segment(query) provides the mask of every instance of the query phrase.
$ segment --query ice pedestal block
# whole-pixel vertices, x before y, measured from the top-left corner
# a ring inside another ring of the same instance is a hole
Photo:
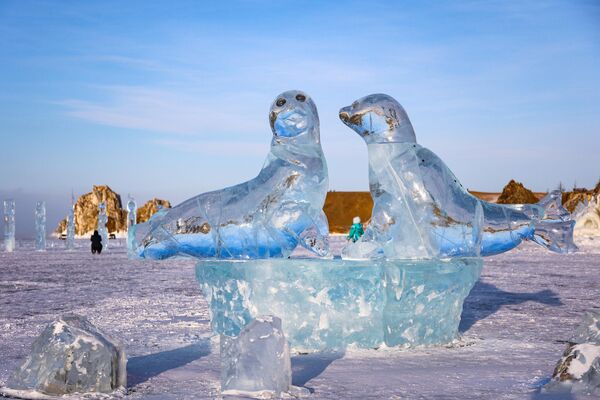
[[[282,330],[281,319],[271,316],[260,316],[248,323],[235,338],[221,335],[221,388],[224,395],[230,392],[253,392],[266,391],[278,396],[290,390],[292,377],[290,353],[287,341]]]
[[[349,345],[372,349],[383,344],[390,346],[410,346],[448,343],[456,338],[464,300],[479,277],[483,263],[481,258],[457,258],[446,260],[367,260],[363,261],[311,259],[272,259],[243,261],[203,260],[196,265],[196,275],[209,304],[212,316],[211,324],[216,333],[236,337],[252,319],[261,315],[275,315],[281,318],[285,335],[293,348],[300,351],[316,351],[330,349],[343,349]]]
[[[100,331],[84,317],[76,315],[66,315],[48,325],[32,345],[32,352],[16,370],[8,382],[6,388],[0,388],[0,393],[21,397],[26,393],[34,392],[43,395],[59,396],[64,394],[93,392],[108,393],[126,385],[126,357],[122,348]]]

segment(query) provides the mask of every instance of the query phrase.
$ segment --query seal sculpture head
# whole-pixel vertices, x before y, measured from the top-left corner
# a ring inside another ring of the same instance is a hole
[[[384,94],[371,94],[355,101],[349,106],[345,107],[340,110],[339,116],[343,123],[358,133],[368,144],[375,143],[398,143],[405,142],[416,143],[416,137],[411,123],[405,110],[395,99],[388,95]]]
[[[276,97],[271,106],[269,115],[270,125],[274,136],[273,140],[275,144],[284,144],[300,142],[305,143],[311,142],[316,144],[320,143],[319,130],[319,120],[316,106],[311,98],[304,92],[297,90],[289,90]]]

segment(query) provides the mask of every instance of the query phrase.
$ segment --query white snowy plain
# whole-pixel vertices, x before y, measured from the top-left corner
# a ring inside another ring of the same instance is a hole
[[[515,251],[486,259],[483,274],[465,303],[461,325],[461,337],[454,345],[413,349],[348,350],[344,353],[324,353],[292,356],[293,384],[308,388],[315,399],[593,399],[600,395],[564,394],[552,397],[538,391],[548,380],[565,348],[565,342],[573,333],[586,310],[600,312],[600,238],[579,240],[580,252],[569,255],[557,255],[530,244],[523,245]],[[208,308],[195,279],[193,259],[182,259],[163,261],[131,261],[127,259],[123,240],[110,240],[111,248],[100,255],[91,255],[88,241],[80,240],[76,251],[64,252],[64,242],[50,240],[48,252],[34,252],[32,242],[19,242],[15,253],[0,252],[0,386],[6,382],[14,369],[28,354],[32,342],[49,322],[68,311],[84,315],[97,326],[124,344],[129,359],[127,399],[210,399],[219,397],[219,346],[210,329]],[[344,242],[343,236],[333,237],[333,248],[338,254]],[[124,398],[122,391],[102,398]]]

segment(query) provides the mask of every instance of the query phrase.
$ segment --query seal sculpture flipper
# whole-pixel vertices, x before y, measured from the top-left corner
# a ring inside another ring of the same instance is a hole
[[[269,153],[263,167],[257,177],[247,182],[223,189],[198,195],[171,209],[162,210],[145,223],[133,226],[129,233],[129,245],[134,255],[141,258],[162,259],[178,255],[202,258],[239,259],[278,257],[287,257],[299,243],[319,256],[329,256],[328,223],[322,209],[328,187],[327,167],[320,143],[319,122],[316,106],[310,97],[302,91],[286,91],[277,97],[271,107],[269,118],[273,136]]]
[[[574,221],[570,220],[568,212],[556,201],[557,193],[552,193],[538,204],[528,205],[499,205],[479,200],[466,191],[444,162],[431,151],[417,144],[413,128],[404,109],[392,97],[382,94],[367,96],[340,110],[340,119],[362,137],[368,145],[370,189],[374,204],[371,220],[362,238],[355,243],[349,243],[342,251],[343,258],[439,258],[455,256],[484,256],[496,254],[512,249],[525,240],[531,240],[555,252],[568,252],[576,249],[572,239]]]

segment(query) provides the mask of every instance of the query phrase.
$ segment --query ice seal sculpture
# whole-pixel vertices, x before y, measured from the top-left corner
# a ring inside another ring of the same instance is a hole
[[[227,188],[198,195],[171,209],[158,211],[147,223],[134,225],[129,233],[130,250],[134,257],[160,259],[180,255],[213,259],[248,259],[278,257],[287,257],[299,243],[319,256],[327,256],[329,252],[327,220],[322,210],[328,186],[327,166],[320,143],[319,122],[316,106],[308,94],[293,89],[278,95],[271,107],[269,117],[273,137],[270,151],[262,169],[255,179]]]
[[[570,215],[561,205],[561,196],[559,192],[552,192],[537,204],[527,205],[498,205],[479,200],[467,192],[443,161],[431,151],[417,144],[413,127],[403,107],[393,98],[384,94],[373,94],[360,99],[340,110],[340,119],[363,138],[368,145],[370,191],[374,201],[371,221],[361,239],[346,246],[342,252],[342,257],[348,259],[386,258],[391,259],[417,258],[422,259],[467,256],[487,256],[501,253],[516,247],[524,240],[530,240],[556,252],[565,253],[576,249],[572,239],[574,222],[570,219]]]

